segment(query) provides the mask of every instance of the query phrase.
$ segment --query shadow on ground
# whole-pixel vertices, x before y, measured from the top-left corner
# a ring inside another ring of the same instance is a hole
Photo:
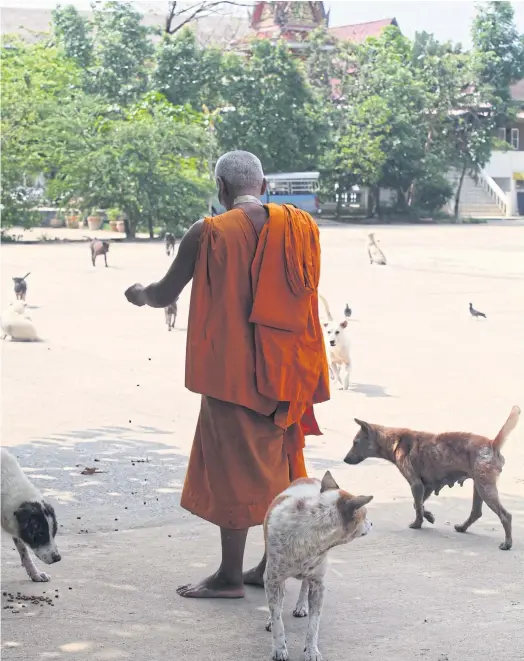
[[[219,540],[215,527],[184,515],[177,502],[187,459],[159,439],[168,432],[153,428],[102,427],[58,435],[14,449],[26,471],[54,503],[63,526],[59,540],[63,560],[50,568],[52,583],[36,585],[28,581],[8,540],[3,549],[2,643],[5,659],[41,661],[48,659],[166,661],[178,658],[191,661],[240,659],[267,660],[271,639],[263,628],[267,612],[264,591],[250,588],[245,599],[232,602],[185,600],[176,596],[175,586],[215,571],[219,560]],[[482,661],[488,635],[491,658],[512,661],[522,658],[524,499],[502,493],[501,498],[513,516],[515,547],[510,553],[497,550],[503,530],[492,514],[482,519],[466,535],[457,534],[450,525],[467,517],[470,503],[450,495],[430,501],[438,523],[415,532],[407,527],[413,510],[409,494],[395,502],[372,502],[368,509],[375,528],[372,535],[331,551],[320,646],[329,661],[399,661]],[[290,581],[284,619],[291,659],[301,659],[307,621],[290,617],[299,582]],[[249,534],[246,566],[258,561],[264,548],[260,529]],[[26,601],[21,597],[51,596],[54,606]],[[79,474],[85,466],[107,471],[88,476]]]

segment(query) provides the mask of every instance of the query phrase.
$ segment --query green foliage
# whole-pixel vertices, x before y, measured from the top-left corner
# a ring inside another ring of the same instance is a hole
[[[89,67],[92,61],[93,53],[93,44],[91,36],[91,27],[88,21],[82,17],[74,6],[70,5],[64,7],[58,5],[52,12],[52,21],[55,35],[59,44],[63,47],[64,52],[66,56],[73,59],[80,67],[85,68]]]
[[[156,57],[156,66],[152,75],[151,86],[165,95],[166,99],[171,103],[178,106],[189,104],[195,109],[201,110],[204,104],[210,108],[218,107],[221,99],[222,55],[218,49],[212,48],[203,48],[197,45],[194,33],[189,27],[178,32],[173,36],[165,35],[157,48]]]
[[[49,181],[49,194],[64,204],[80,198],[83,207],[119,207],[126,216],[128,236],[133,237],[139,227],[148,227],[151,235],[156,224],[188,225],[205,212],[212,186],[208,176],[205,157],[208,151],[208,136],[202,127],[164,115],[161,103],[159,112],[130,109],[127,116],[112,116],[110,110],[103,116],[95,100],[84,99],[81,104],[77,102],[63,108],[60,117],[49,124],[49,142],[56,146],[50,156],[60,175]]]
[[[251,56],[246,60],[231,56],[225,64],[225,85],[232,108],[222,114],[217,126],[217,139],[222,151],[244,149],[257,154],[267,172],[311,170],[318,162],[320,148],[326,132],[326,126],[321,120],[312,90],[307,81],[301,64],[291,53],[284,43],[273,45],[266,40],[253,43]]]
[[[472,28],[472,32],[476,69],[479,84],[492,89],[494,95],[498,97],[504,103],[509,103],[510,99],[509,86],[524,76],[524,36],[518,33],[514,20],[514,10],[511,2],[503,1],[491,1],[479,4]]]
[[[41,147],[41,125],[53,115],[64,100],[74,94],[80,81],[80,72],[76,65],[59,50],[44,41],[29,45],[17,39],[6,38],[2,47],[1,68],[2,114],[1,122],[2,222],[4,227],[16,225],[31,226],[37,222],[39,216],[30,210],[38,203],[30,193],[34,179],[42,170],[44,158]]]

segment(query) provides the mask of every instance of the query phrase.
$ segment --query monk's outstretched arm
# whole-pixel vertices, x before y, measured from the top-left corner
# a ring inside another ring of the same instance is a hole
[[[145,301],[148,306],[156,308],[162,308],[168,306],[178,298],[185,286],[189,283],[193,276],[200,240],[204,226],[204,220],[199,220],[191,226],[182,239],[177,254],[165,276],[160,281],[151,284],[144,288]]]

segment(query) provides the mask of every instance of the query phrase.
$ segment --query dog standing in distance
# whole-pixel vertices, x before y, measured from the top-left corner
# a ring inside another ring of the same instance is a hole
[[[462,487],[464,481],[469,478],[473,479],[474,485],[472,510],[468,518],[463,524],[454,526],[458,532],[464,532],[482,516],[482,506],[484,502],[499,518],[505,531],[505,541],[498,547],[502,550],[509,550],[512,545],[512,515],[501,505],[497,488],[497,481],[505,462],[499,450],[518,422],[521,408],[514,406],[508,418],[494,439],[466,432],[450,432],[438,434],[415,431],[410,429],[385,427],[355,419],[360,428],[354,439],[352,447],[344,459],[346,463],[355,465],[370,457],[382,458],[394,463],[411,486],[416,516],[410,527],[416,529],[421,528],[424,519],[433,524],[435,520],[433,514],[424,508],[424,503],[434,491],[437,496],[444,486],[453,487],[457,481]]]
[[[264,527],[267,561],[264,577],[264,582],[270,615],[265,629],[272,631],[272,660],[277,661],[287,661],[288,657],[282,613],[286,579],[293,577],[302,581],[300,594],[293,613],[295,617],[305,617],[309,614],[309,623],[305,644],[305,661],[323,661],[318,646],[319,625],[324,593],[324,581],[327,565],[327,552],[333,547],[347,543],[358,537],[366,535],[372,529],[364,507],[372,500],[372,496],[354,496],[340,489],[328,470],[321,481],[313,478],[298,479],[276,498],[270,506],[265,518]]]
[[[178,299],[177,299],[164,309],[165,313],[165,320],[168,327],[168,331],[174,330],[176,320],[177,312],[177,305]]]
[[[13,277],[14,288],[14,292],[17,300],[25,301],[26,298],[27,288],[26,278],[30,275],[29,271],[25,276],[21,277]]]
[[[21,562],[31,580],[35,582],[47,582],[51,578],[48,574],[39,570],[30,555],[28,547],[32,549],[36,556],[46,564],[51,564],[62,560],[55,541],[57,530],[57,523],[55,513],[52,507],[44,501],[39,491],[29,480],[20,467],[15,457],[4,448],[1,448],[1,525],[3,530],[12,536],[15,545],[20,555]]]
[[[9,304],[7,308],[2,314],[0,322],[2,333],[2,340],[9,336],[12,341],[26,341],[24,342],[38,341],[37,331],[31,319],[25,312],[26,304],[24,300],[18,300]]]
[[[347,330],[348,324],[347,317],[341,323],[335,323],[326,299],[320,295],[318,296],[324,305],[328,321],[324,325],[324,330],[330,375],[331,379],[337,382],[339,389],[349,390],[351,368],[350,343]]]
[[[174,254],[175,247],[176,243],[176,239],[174,235],[171,233],[166,233],[165,238],[165,243],[166,253],[168,257],[172,254]]]
[[[108,241],[106,240],[92,239],[90,245],[91,257],[93,266],[96,266],[96,258],[101,255],[104,257],[105,267],[108,267],[107,258],[107,254],[109,250],[110,245]]]
[[[384,254],[379,247],[376,239],[374,233],[368,233],[368,239],[367,250],[369,259],[371,264],[386,265],[386,259]]]

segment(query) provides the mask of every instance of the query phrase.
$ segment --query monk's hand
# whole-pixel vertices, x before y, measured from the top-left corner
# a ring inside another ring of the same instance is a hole
[[[137,283],[128,288],[125,292],[125,295],[128,301],[132,304],[141,307],[147,304],[145,289],[142,285]]]

